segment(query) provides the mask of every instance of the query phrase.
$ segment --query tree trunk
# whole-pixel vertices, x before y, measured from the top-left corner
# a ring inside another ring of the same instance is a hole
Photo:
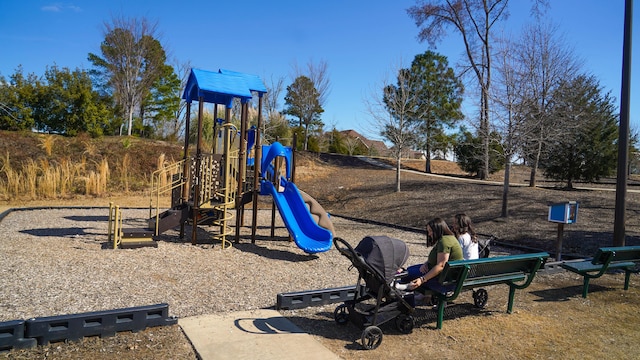
[[[430,158],[431,151],[431,147],[427,141],[426,150],[426,159],[425,172],[430,174],[431,172],[432,174],[431,167],[431,156]]]
[[[489,152],[489,140],[490,136],[489,125],[489,115],[488,94],[488,90],[483,86],[482,93],[482,103],[481,126],[480,131],[482,135],[483,139],[483,167],[480,172],[479,176],[481,180],[487,180],[489,173],[489,163],[490,159]]]
[[[128,136],[131,136],[132,134],[132,130],[133,112],[133,106],[130,106],[129,111],[128,127],[128,131],[127,129]]]
[[[505,169],[503,185],[502,204],[501,218],[508,218],[508,198],[510,178],[511,162],[511,155],[507,155],[505,160],[506,164],[505,165]]]
[[[304,146],[303,148],[306,152],[308,149],[308,126],[307,124],[304,128]]]
[[[396,192],[400,192],[401,191],[400,180],[401,162],[401,155],[397,157],[396,162]]]
[[[537,153],[536,153],[534,162],[531,167],[531,170],[529,182],[529,187],[536,187],[536,179],[537,169],[539,165],[539,161],[541,154],[541,142],[539,142],[538,145]]]

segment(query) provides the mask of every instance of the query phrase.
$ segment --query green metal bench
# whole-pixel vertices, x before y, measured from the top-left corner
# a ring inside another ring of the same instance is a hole
[[[524,289],[530,285],[539,269],[543,266],[549,256],[546,252],[468,260],[452,261],[447,263],[438,279],[440,287],[432,287],[423,291],[427,295],[433,295],[437,300],[437,309],[438,313],[437,328],[441,330],[444,317],[444,311],[446,303],[457,298],[464,289],[473,289],[485,286],[500,284],[507,284],[509,288],[508,313],[512,312],[515,293],[516,289]],[[482,308],[486,303],[488,296],[486,290],[480,289],[474,292],[474,301],[475,305]]]
[[[598,278],[605,274],[609,270],[617,269],[625,271],[625,279],[624,290],[628,290],[630,277],[631,273],[638,272],[636,268],[636,262],[640,262],[640,246],[626,246],[622,247],[606,247],[598,249],[594,258],[576,262],[565,262],[560,266],[567,270],[581,275],[584,279],[582,297],[586,298],[588,293],[589,285],[591,279]]]

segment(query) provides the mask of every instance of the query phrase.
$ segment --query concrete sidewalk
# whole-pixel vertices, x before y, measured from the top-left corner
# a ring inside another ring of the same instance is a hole
[[[197,353],[202,360],[227,359],[293,360],[308,359],[341,359],[295,325],[274,310],[257,310],[224,314],[206,315],[185,318],[181,318],[178,322],[193,345]]]

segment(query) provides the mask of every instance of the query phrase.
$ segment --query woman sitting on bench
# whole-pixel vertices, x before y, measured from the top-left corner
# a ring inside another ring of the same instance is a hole
[[[441,218],[434,218],[426,225],[427,237],[427,246],[433,246],[425,263],[410,266],[407,270],[407,276],[402,279],[402,283],[406,283],[406,290],[413,290],[420,287],[432,288],[440,286],[437,280],[437,276],[441,273],[448,261],[463,260],[463,252],[461,247],[453,232],[449,228],[445,221]],[[395,286],[400,289],[402,284]]]

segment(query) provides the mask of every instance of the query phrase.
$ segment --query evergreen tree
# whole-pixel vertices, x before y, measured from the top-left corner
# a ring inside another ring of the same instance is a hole
[[[179,112],[181,98],[178,95],[181,84],[181,80],[175,72],[173,66],[164,64],[161,74],[154,83],[144,101],[143,112],[141,117],[144,123],[152,125],[156,137],[165,138],[173,132],[174,125],[177,120],[175,117]]]
[[[603,93],[603,89],[593,76],[580,75],[575,78],[560,85],[553,98],[554,104],[553,111],[557,123],[562,125],[568,130],[564,136],[549,144],[548,156],[543,162],[545,176],[567,182],[567,188],[573,188],[573,182],[578,180],[593,181],[612,174],[616,167],[617,161],[617,150],[618,120],[613,99],[609,93]]]
[[[46,132],[54,132],[73,136],[84,131],[92,136],[99,136],[109,132],[113,128],[112,123],[114,116],[108,101],[93,90],[92,82],[87,72],[79,69],[72,71],[67,68],[60,69],[55,65],[47,68],[45,75],[40,79],[32,73],[25,77],[20,67],[11,77],[10,82],[0,77],[0,129],[9,130],[36,130]]]
[[[447,135],[443,130],[433,135],[433,146],[432,151],[436,159],[446,159],[453,149],[455,145],[456,141],[456,135],[454,134]]]
[[[334,127],[329,134],[329,145],[328,150],[330,153],[345,154],[347,153],[346,137],[339,131]]]
[[[436,138],[443,133],[444,128],[452,128],[456,121],[462,119],[463,115],[460,109],[462,101],[463,85],[449,65],[446,57],[431,51],[428,51],[415,57],[410,68],[411,74],[415,79],[412,83],[414,87],[413,91],[417,94],[417,102],[412,116],[414,121],[418,123],[419,136],[418,147],[426,153],[426,165],[425,172],[431,173],[431,157],[436,145]]]
[[[462,127],[454,149],[457,160],[457,162],[461,169],[478,177],[484,167],[483,156],[482,138],[473,134]],[[500,156],[502,153],[500,137],[498,133],[492,132],[490,139],[490,143],[489,172],[490,174],[502,169],[504,166],[504,157]]]
[[[285,105],[284,114],[290,115],[298,118],[298,122],[297,126],[303,130],[304,144],[303,149],[308,151],[309,132],[318,129],[322,129],[323,124],[319,115],[325,111],[320,105],[319,98],[320,94],[316,89],[311,79],[305,76],[300,76],[295,79],[294,83],[287,87],[287,92],[285,98]],[[295,121],[292,121],[292,125],[295,125]]]

